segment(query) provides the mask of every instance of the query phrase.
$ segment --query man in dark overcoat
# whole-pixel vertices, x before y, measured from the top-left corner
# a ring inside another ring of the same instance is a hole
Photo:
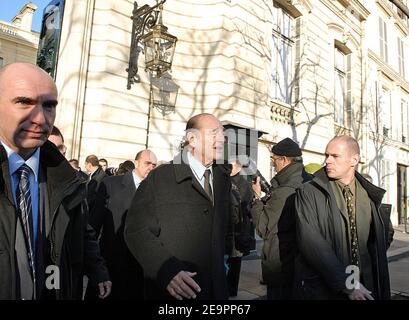
[[[96,155],[88,155],[85,160],[85,167],[89,175],[87,185],[87,199],[90,210],[92,210],[95,204],[97,194],[99,186],[101,182],[107,175],[104,171],[99,164],[99,161]]]
[[[204,299],[228,299],[228,293],[223,258],[225,246],[226,223],[230,208],[230,165],[216,163],[223,155],[224,136],[223,127],[219,120],[210,114],[200,114],[191,118],[186,125],[185,147],[181,153],[174,158],[173,162],[159,166],[142,182],[136,193],[127,216],[125,227],[125,240],[131,252],[142,266],[146,277],[152,281],[147,289],[147,299],[189,299],[193,298]]]
[[[95,206],[90,214],[90,224],[95,230],[100,239],[101,253],[106,262],[112,282],[114,283],[109,299],[143,299],[143,273],[142,268],[130,252],[125,242],[123,233],[126,215],[134,195],[140,184],[156,166],[157,160],[155,154],[149,150],[143,150],[138,152],[135,158],[135,168],[132,172],[128,172],[123,175],[111,176],[102,180],[97,194]],[[94,297],[87,288],[86,299]]]
[[[295,285],[296,299],[346,299],[357,300],[390,299],[389,273],[386,251],[390,244],[386,239],[392,239],[392,230],[390,220],[384,221],[379,209],[385,190],[375,186],[361,176],[356,170],[360,157],[359,145],[354,138],[347,136],[339,136],[332,139],[328,144],[325,152],[326,166],[314,174],[314,179],[299,188],[296,197],[296,208],[297,212],[296,223],[299,254],[296,259],[295,268]]]
[[[47,140],[55,120],[57,104],[57,89],[52,79],[46,72],[34,65],[26,63],[13,63],[0,69],[0,299],[82,299],[82,294],[84,273],[98,286],[100,297],[104,298],[109,295],[111,287],[106,268],[100,254],[94,230],[88,225],[85,186],[77,177],[73,168],[53,144]]]

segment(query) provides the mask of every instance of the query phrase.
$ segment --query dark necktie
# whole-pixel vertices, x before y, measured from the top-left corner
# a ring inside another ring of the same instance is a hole
[[[35,269],[33,249],[33,244],[32,219],[32,203],[31,198],[29,177],[32,170],[24,163],[17,171],[18,183],[16,194],[17,208],[19,216],[21,220],[22,226],[24,233],[26,248],[28,256],[28,260],[30,269],[33,279],[34,285],[36,280],[35,275]]]
[[[350,231],[350,237],[351,259],[351,263],[354,265],[359,266],[359,253],[356,223],[355,212],[354,202],[353,199],[353,195],[348,185],[343,188],[343,195],[345,199],[347,205],[347,209],[349,221]]]
[[[206,169],[204,175],[205,180],[204,183],[204,189],[206,193],[209,197],[211,200],[213,205],[213,198],[212,189],[210,183],[210,173],[211,175],[210,169]]]

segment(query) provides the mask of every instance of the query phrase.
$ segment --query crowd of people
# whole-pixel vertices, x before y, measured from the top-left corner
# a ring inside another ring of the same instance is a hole
[[[301,149],[295,141],[286,137],[271,148],[271,159],[276,173],[267,193],[262,191],[259,175],[247,176],[239,157],[224,160],[224,129],[218,118],[208,113],[198,114],[187,120],[183,146],[173,160],[158,164],[156,155],[150,150],[140,150],[133,160],[126,160],[117,168],[109,167],[107,160],[93,155],[87,156],[82,170],[77,159],[67,160],[63,134],[54,124],[58,106],[58,91],[52,78],[37,66],[26,63],[13,63],[0,69],[0,299],[33,300],[52,299],[189,299],[224,300],[237,295],[242,258],[255,249],[255,231],[263,241],[261,256],[262,280],[267,286],[267,300],[307,299],[368,300],[390,298],[389,275],[386,252],[394,236],[389,217],[381,212],[384,190],[376,186],[357,171],[360,155],[359,145],[352,136],[338,136],[331,139],[325,149],[325,163],[323,167],[304,167]],[[89,280],[84,293],[84,277]]]

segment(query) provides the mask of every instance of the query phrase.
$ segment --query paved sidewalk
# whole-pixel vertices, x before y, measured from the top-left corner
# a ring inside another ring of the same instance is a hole
[[[395,228],[394,240],[387,253],[389,262],[392,299],[396,300],[409,299],[409,234],[404,232],[404,226],[399,226]],[[262,300],[266,299],[266,287],[267,286],[260,284],[261,276],[261,263],[259,254],[262,246],[262,239],[257,242],[257,250],[250,255],[244,258],[242,262],[242,267],[240,276],[239,291],[237,297],[231,298],[231,300],[251,300],[255,299]]]
[[[404,232],[403,226],[395,227],[394,240],[387,253],[389,262],[389,266],[391,287],[392,299],[400,300],[401,299],[409,300],[409,234]]]
[[[240,277],[239,288],[237,297],[229,298],[232,300],[252,300],[257,299],[262,300],[266,299],[266,286],[260,283],[261,277],[261,262],[259,254],[261,252],[262,244],[262,240],[258,240],[256,244],[256,251],[252,252],[250,255],[243,258],[242,263]]]

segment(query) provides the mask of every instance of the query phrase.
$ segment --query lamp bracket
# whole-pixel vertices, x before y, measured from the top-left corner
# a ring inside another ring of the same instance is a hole
[[[153,28],[157,22],[158,18],[159,11],[155,9],[164,4],[167,0],[158,0],[155,6],[144,5],[138,9],[138,5],[136,1],[134,3],[134,7],[131,18],[133,22],[132,27],[130,54],[129,65],[126,70],[128,73],[128,78],[127,89],[129,90],[132,84],[139,81],[137,59],[141,50],[138,46],[141,38],[145,33],[145,31]]]

